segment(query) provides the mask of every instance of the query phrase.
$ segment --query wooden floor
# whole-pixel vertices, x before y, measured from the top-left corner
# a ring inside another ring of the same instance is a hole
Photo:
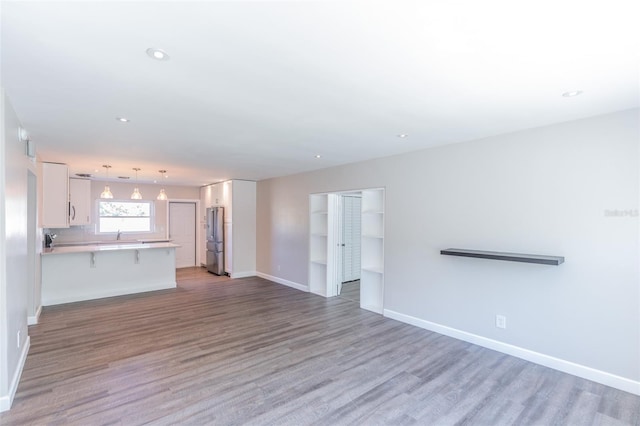
[[[341,290],[340,297],[356,302],[359,307],[360,297],[360,280],[356,280],[348,282],[342,284],[342,288]]]
[[[39,325],[30,327],[31,347],[12,410],[0,414],[0,425],[46,424],[71,425],[123,424],[262,425],[446,425],[461,424],[484,425],[640,425],[640,397],[590,382],[487,349],[407,325],[358,308],[355,303],[339,297],[327,299],[257,278],[231,280],[213,276],[196,267],[178,272],[179,285],[177,289],[44,308]]]

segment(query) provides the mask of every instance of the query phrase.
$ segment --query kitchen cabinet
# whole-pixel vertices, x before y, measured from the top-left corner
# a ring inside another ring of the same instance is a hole
[[[209,185],[201,188],[201,202],[205,212],[206,208],[218,206],[224,206],[224,202],[222,195],[222,183],[215,184]]]
[[[256,183],[251,181],[232,180],[206,186],[201,188],[201,240],[206,242],[206,209],[213,206],[221,206],[225,208],[224,213],[225,243],[224,249],[225,253],[225,271],[233,278],[237,278],[255,275],[256,263],[256,244],[255,240],[256,228]],[[206,244],[203,243],[201,249],[201,259],[206,259]]]
[[[69,228],[69,179],[68,166],[65,164],[42,162],[42,206],[40,220],[41,227],[46,228]]]
[[[91,223],[91,180],[83,179],[69,178],[69,222],[71,226],[87,225]]]
[[[232,199],[234,182],[238,181],[227,181],[220,184],[220,196],[222,200],[222,203],[225,207],[225,212],[224,223],[232,223],[233,204],[233,197]]]

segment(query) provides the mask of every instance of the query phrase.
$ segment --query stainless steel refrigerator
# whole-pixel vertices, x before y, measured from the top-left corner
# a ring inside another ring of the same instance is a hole
[[[212,207],[207,209],[207,226],[206,230],[207,234],[207,241],[206,262],[207,270],[212,273],[218,275],[222,275],[225,273],[224,268],[224,207]]]

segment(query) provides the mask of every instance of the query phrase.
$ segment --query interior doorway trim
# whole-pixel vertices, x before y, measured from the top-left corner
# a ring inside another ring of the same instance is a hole
[[[204,244],[201,238],[199,226],[200,199],[170,199],[167,201],[166,216],[166,223],[165,238],[169,239],[170,237],[169,233],[170,229],[170,203],[195,203],[195,227],[196,225],[195,234],[195,266],[201,265],[202,260],[201,257],[201,250],[198,249]]]
[[[337,297],[338,281],[342,279],[341,234],[342,209],[341,204],[342,195],[358,193],[362,195],[361,212],[361,268],[360,307],[382,314],[384,303],[384,229],[385,188],[370,188],[366,189],[309,194],[309,291],[325,297]]]

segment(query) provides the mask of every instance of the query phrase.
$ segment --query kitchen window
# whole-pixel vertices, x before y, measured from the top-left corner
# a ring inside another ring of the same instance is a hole
[[[119,232],[126,233],[132,233],[151,232],[152,228],[153,208],[153,201],[98,201],[98,233],[115,233]]]

